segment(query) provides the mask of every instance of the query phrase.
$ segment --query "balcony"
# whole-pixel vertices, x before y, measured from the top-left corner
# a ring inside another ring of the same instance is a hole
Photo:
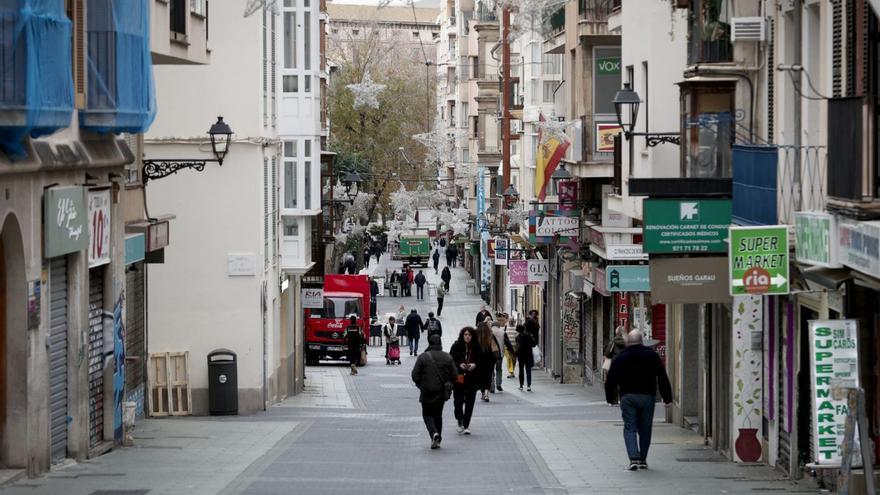
[[[88,77],[86,108],[79,112],[81,128],[100,133],[141,133],[147,131],[155,116],[156,108],[149,40],[150,14],[148,4],[139,2],[137,9],[128,9],[125,16],[117,15],[118,4],[117,0],[87,0],[88,15],[86,30],[88,51],[87,56]]]
[[[609,30],[607,19],[615,10],[615,4],[619,5],[619,0],[579,0],[578,5],[578,36],[582,37],[601,36],[607,36],[612,34]]]
[[[688,52],[688,65],[694,65],[704,63],[718,63],[731,62],[733,58],[733,52],[730,35],[730,25],[722,20],[720,16],[720,9],[714,9],[704,3],[715,2],[715,0],[693,0],[691,5],[692,9],[688,24],[689,47]]]
[[[69,125],[73,109],[73,90],[71,47],[71,24],[64,12],[64,0],[36,1],[24,1],[0,3],[0,86],[0,148],[13,157],[24,157],[23,141],[28,134],[34,137],[52,133]],[[26,34],[39,32],[40,36],[31,37]]]

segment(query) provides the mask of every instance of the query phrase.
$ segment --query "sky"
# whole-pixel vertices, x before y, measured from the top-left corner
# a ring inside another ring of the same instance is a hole
[[[341,4],[375,5],[379,3],[379,0],[331,0],[332,3]],[[417,0],[415,4],[418,7],[440,8],[440,0]],[[392,0],[390,5],[398,5],[396,6],[409,5],[405,0]]]

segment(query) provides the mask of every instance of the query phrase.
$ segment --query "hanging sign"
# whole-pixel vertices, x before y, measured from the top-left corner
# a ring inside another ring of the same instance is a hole
[[[832,395],[832,387],[839,385],[849,387],[859,387],[858,344],[858,327],[857,320],[809,320],[812,395],[813,399],[813,410],[811,415],[813,423],[813,445],[817,464],[837,465],[841,462],[841,448],[843,444],[845,424],[847,413],[847,400],[835,400]],[[858,445],[858,434],[856,434],[855,454],[859,459],[858,464],[854,459],[853,466],[860,464],[860,449]]]
[[[849,267],[872,276],[880,278],[880,222],[872,221],[870,222],[840,222],[838,230],[838,237],[840,248],[840,259],[843,264]]]
[[[647,261],[649,258],[648,254],[644,252],[642,244],[617,244],[613,245],[607,245],[605,248],[606,260],[642,260]]]
[[[92,268],[110,263],[110,248],[111,220],[110,216],[111,200],[110,189],[88,191],[87,200],[89,221],[88,226],[89,234],[88,267]]]
[[[795,212],[796,250],[796,258],[798,262],[806,264],[831,268],[839,268],[841,265],[839,261],[837,237],[837,222],[835,216],[824,212]]]
[[[323,289],[317,288],[302,288],[301,292],[302,306],[303,308],[316,309],[323,309]]]
[[[579,210],[573,209],[571,210],[548,210],[540,211],[534,210],[529,213],[529,241],[533,244],[549,244],[557,235],[560,243],[566,243],[572,238],[577,239],[579,234],[579,227],[580,223]]]
[[[651,290],[650,283],[650,270],[648,265],[610,265],[606,267],[606,288],[608,292],[648,292]]]
[[[728,265],[726,257],[703,257],[699,258],[658,258],[650,261],[651,299],[653,303],[665,303],[669,304],[678,303],[686,304],[695,303],[724,303],[730,301],[728,278],[727,275]]]
[[[549,282],[549,260],[527,260],[528,265],[528,283],[538,283]]]
[[[731,220],[732,211],[731,200],[727,199],[693,200],[667,199],[646,199],[643,204],[644,212],[644,248],[646,252],[659,254],[670,253],[688,253],[727,252],[726,240]]]
[[[80,251],[88,247],[87,214],[84,188],[79,186],[68,186],[66,187],[53,187],[46,190],[44,194],[44,216],[45,250],[44,257],[50,258]]]
[[[789,293],[789,259],[788,226],[730,227],[729,233],[730,245],[729,257],[730,265],[730,295],[783,295]]]
[[[506,265],[508,260],[509,252],[509,246],[510,242],[509,239],[502,237],[496,237],[494,244],[494,254],[495,252],[494,263],[496,265]]]
[[[529,279],[528,260],[510,260],[508,268],[509,286],[523,286],[529,284]]]

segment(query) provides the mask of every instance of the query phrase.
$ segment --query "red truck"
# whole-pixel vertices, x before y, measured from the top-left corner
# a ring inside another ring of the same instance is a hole
[[[324,276],[323,299],[323,308],[304,309],[306,365],[317,365],[321,359],[330,359],[343,360],[347,359],[347,347],[343,342],[344,334],[352,314],[356,315],[365,342],[369,342],[370,286],[368,275],[337,275],[329,274]]]

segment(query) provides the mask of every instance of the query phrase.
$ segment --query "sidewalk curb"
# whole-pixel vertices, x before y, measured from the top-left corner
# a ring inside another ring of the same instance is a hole
[[[549,468],[543,458],[537,453],[537,449],[520,427],[516,421],[505,420],[503,424],[518,448],[530,470],[538,482],[539,488],[545,495],[568,494],[567,490],[558,480]]]
[[[311,420],[299,422],[294,426],[293,430],[280,439],[270,450],[255,460],[228,484],[218,495],[237,495],[242,493],[255,481],[259,479],[259,475],[286,452],[316,421]]]

